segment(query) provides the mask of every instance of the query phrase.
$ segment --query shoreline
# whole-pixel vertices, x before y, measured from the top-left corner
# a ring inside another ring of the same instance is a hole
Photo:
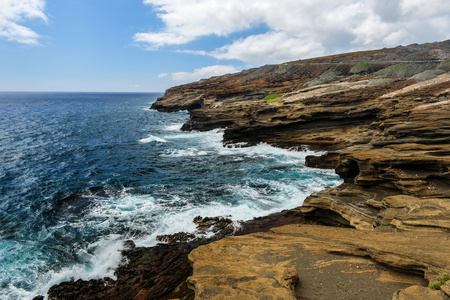
[[[274,145],[311,146],[326,149],[326,155],[309,157],[307,163],[314,167],[331,166],[344,181],[339,187],[325,189],[306,198],[302,206],[294,210],[298,220],[311,220],[316,224],[287,225],[265,224],[273,228],[265,232],[225,238],[198,247],[181,250],[186,255],[193,267],[193,275],[184,275],[185,286],[194,290],[196,299],[242,298],[257,299],[261,297],[291,299],[301,298],[306,299],[360,299],[380,289],[393,299],[448,299],[450,295],[450,281],[446,281],[437,291],[428,287],[445,274],[450,274],[450,249],[446,245],[450,232],[450,120],[448,116],[450,109],[450,40],[445,42],[352,53],[264,67],[171,88],[151,108],[167,112],[189,109],[192,116],[182,129],[205,131],[215,128],[224,128],[224,144],[243,143],[250,145],[263,142]],[[108,296],[122,296],[128,299],[153,299],[156,288],[135,284],[132,294],[119,289]],[[146,273],[148,261],[138,259],[134,267]],[[162,282],[164,273],[159,268],[154,274]],[[333,283],[335,276],[343,274],[350,276]],[[169,250],[169,261],[176,261],[178,256]],[[443,62],[423,63],[435,59],[437,52]],[[91,282],[91,286],[104,286],[105,282]],[[308,281],[308,274],[316,274],[313,281]],[[173,292],[178,290],[179,285],[171,287]],[[408,57],[417,57],[413,63]],[[70,284],[62,289],[67,292]],[[371,258],[364,262],[361,257]]]

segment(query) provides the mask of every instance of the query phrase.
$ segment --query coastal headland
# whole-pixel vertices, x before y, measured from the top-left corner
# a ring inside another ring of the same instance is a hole
[[[163,112],[190,110],[191,118],[181,129],[204,131],[223,128],[225,147],[245,147],[263,142],[297,151],[305,148],[321,151],[322,155],[307,157],[306,165],[317,168],[333,168],[344,181],[341,185],[312,194],[297,208],[237,225],[225,218],[208,218],[204,216],[194,219],[199,231],[212,231],[215,235],[208,239],[197,239],[189,233],[160,237],[163,243],[151,248],[136,247],[129,240],[123,253],[126,262],[116,270],[117,281],[107,278],[88,281],[76,280],[53,286],[49,291],[49,299],[194,299],[450,299],[450,149],[450,40],[441,42],[343,54],[265,66],[170,88],[151,108]]]

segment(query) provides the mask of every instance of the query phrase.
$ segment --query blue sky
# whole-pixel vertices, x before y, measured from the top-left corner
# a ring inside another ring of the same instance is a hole
[[[0,0],[0,91],[99,91],[122,92],[161,92],[172,86],[208,77],[237,71],[251,67],[350,51],[373,49],[418,43],[440,41],[450,38],[450,1],[445,0],[222,0]]]

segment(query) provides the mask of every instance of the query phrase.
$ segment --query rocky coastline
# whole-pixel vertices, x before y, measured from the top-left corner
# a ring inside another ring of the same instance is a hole
[[[195,218],[199,231],[211,230],[214,237],[199,239],[185,233],[160,238],[163,243],[151,248],[137,248],[130,240],[123,252],[127,262],[116,270],[117,280],[107,279],[65,282],[51,288],[48,299],[194,299],[295,299],[450,299],[450,282],[445,275],[450,273],[450,41],[343,54],[267,66],[203,80],[169,89],[151,108],[163,112],[190,110],[191,118],[181,129],[204,131],[219,128],[224,130],[224,146],[248,146],[263,142],[287,148],[321,150],[326,154],[306,158],[308,167],[333,168],[344,181],[342,185],[312,194],[298,208],[242,224],[238,227],[225,218]]]

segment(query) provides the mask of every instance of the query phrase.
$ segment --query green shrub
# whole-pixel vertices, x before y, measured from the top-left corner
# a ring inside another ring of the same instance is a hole
[[[360,62],[354,66],[350,71],[351,74],[358,74],[363,72],[367,72],[369,68],[369,63],[367,62]]]
[[[342,77],[340,73],[340,72],[333,68],[328,70],[323,73],[317,78],[310,81],[305,85],[309,86],[309,87],[318,85],[336,80]]]
[[[402,79],[410,77],[423,72],[427,70],[435,69],[438,65],[435,63],[399,63],[377,71],[374,75],[379,76],[383,78],[400,78]]]
[[[280,97],[284,94],[283,93],[280,93],[276,94],[271,94],[264,97],[266,98],[263,98],[263,100],[269,103],[279,102],[283,101],[282,100],[278,98]]]
[[[326,91],[323,92],[330,92],[346,90],[351,89],[347,86],[335,85],[333,86],[332,86],[324,90]]]
[[[438,282],[431,285],[429,287],[432,289],[438,290],[442,288],[440,287],[445,284],[445,282],[450,280],[450,276],[447,274],[443,274],[442,276],[437,278],[437,280]]]

